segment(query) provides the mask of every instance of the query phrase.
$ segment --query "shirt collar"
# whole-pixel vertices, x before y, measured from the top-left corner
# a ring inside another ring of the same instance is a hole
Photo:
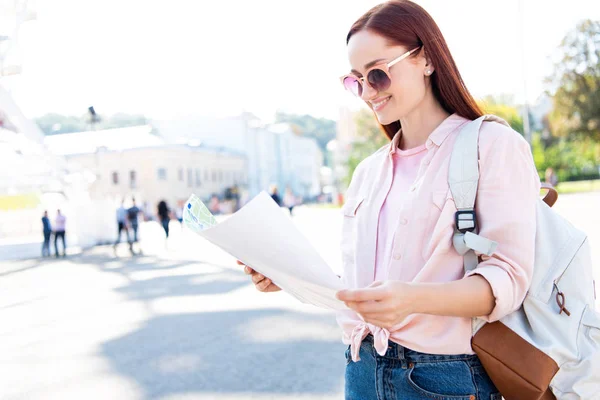
[[[434,145],[439,147],[448,136],[458,128],[468,121],[467,119],[457,114],[453,114],[448,117],[437,127],[434,130],[429,136],[426,142],[426,146],[428,150]],[[389,155],[394,155],[398,147],[402,136],[401,128],[394,136],[390,144]]]

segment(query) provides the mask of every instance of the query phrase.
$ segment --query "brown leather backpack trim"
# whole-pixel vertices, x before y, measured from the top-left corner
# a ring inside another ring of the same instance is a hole
[[[559,368],[555,361],[500,322],[494,322],[483,326],[472,339],[472,345],[473,349],[480,359],[488,375],[506,400],[556,400],[550,389],[549,385],[554,376],[558,372]]]

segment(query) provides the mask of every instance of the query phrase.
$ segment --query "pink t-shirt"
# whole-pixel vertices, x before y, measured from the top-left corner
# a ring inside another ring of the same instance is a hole
[[[392,251],[394,247],[394,239],[396,230],[399,225],[405,225],[407,221],[399,220],[405,197],[416,178],[422,160],[428,152],[425,144],[411,149],[404,150],[396,149],[394,153],[390,155],[393,162],[393,176],[392,184],[379,214],[377,244],[375,276],[375,281],[384,281],[388,279],[389,268],[390,262],[393,258]]]

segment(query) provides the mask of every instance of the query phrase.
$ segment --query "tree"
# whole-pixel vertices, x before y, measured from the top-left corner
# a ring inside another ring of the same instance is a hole
[[[554,92],[554,109],[550,116],[550,124],[554,135],[563,136],[573,134],[591,138],[595,140],[600,140],[600,21],[585,20],[578,24],[574,30],[568,33],[561,43],[559,50],[559,60],[554,64],[555,73],[545,80]]]
[[[310,115],[289,114],[278,111],[275,116],[275,121],[278,123],[289,123],[294,133],[307,137],[316,139],[320,149],[322,150],[323,154],[327,155],[327,143],[336,137],[336,122],[332,120],[324,118],[316,118]],[[328,158],[326,158],[326,164],[330,165]]]
[[[348,174],[346,178],[346,184],[348,185],[356,168],[360,162],[383,146],[390,142],[378,123],[376,118],[371,110],[362,109],[355,114],[354,118],[358,139],[353,145],[347,162],[348,170]]]
[[[514,106],[512,97],[504,95],[499,96],[488,96],[483,99],[484,100],[478,103],[483,112],[487,114],[493,114],[507,121],[512,128],[523,135],[524,131],[523,119],[518,109]]]

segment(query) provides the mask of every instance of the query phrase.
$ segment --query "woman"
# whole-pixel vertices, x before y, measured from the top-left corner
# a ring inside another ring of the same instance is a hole
[[[169,237],[169,229],[170,215],[170,211],[167,205],[166,201],[162,200],[158,203],[157,210],[158,217],[165,232],[167,240]]]
[[[462,257],[453,249],[454,219],[457,209],[447,183],[450,157],[455,140],[462,127],[482,114],[463,82],[439,28],[425,10],[410,1],[390,1],[373,8],[355,22],[347,36],[348,53],[353,72],[341,78],[345,88],[362,99],[374,112],[391,142],[366,159],[356,168],[346,196],[342,241],[343,280],[348,289],[336,294],[350,309],[338,313],[338,321],[344,333],[343,340],[347,345],[346,399],[499,399],[500,395],[471,348],[472,316],[494,322],[519,307],[529,287],[533,268],[535,229],[535,205],[539,194],[540,184],[528,144],[518,133],[498,123],[486,122],[482,125],[479,142],[480,176],[476,205],[479,234],[500,244],[492,258],[481,254],[478,267],[465,275]],[[270,292],[279,288],[269,280],[246,266],[258,290]]]

